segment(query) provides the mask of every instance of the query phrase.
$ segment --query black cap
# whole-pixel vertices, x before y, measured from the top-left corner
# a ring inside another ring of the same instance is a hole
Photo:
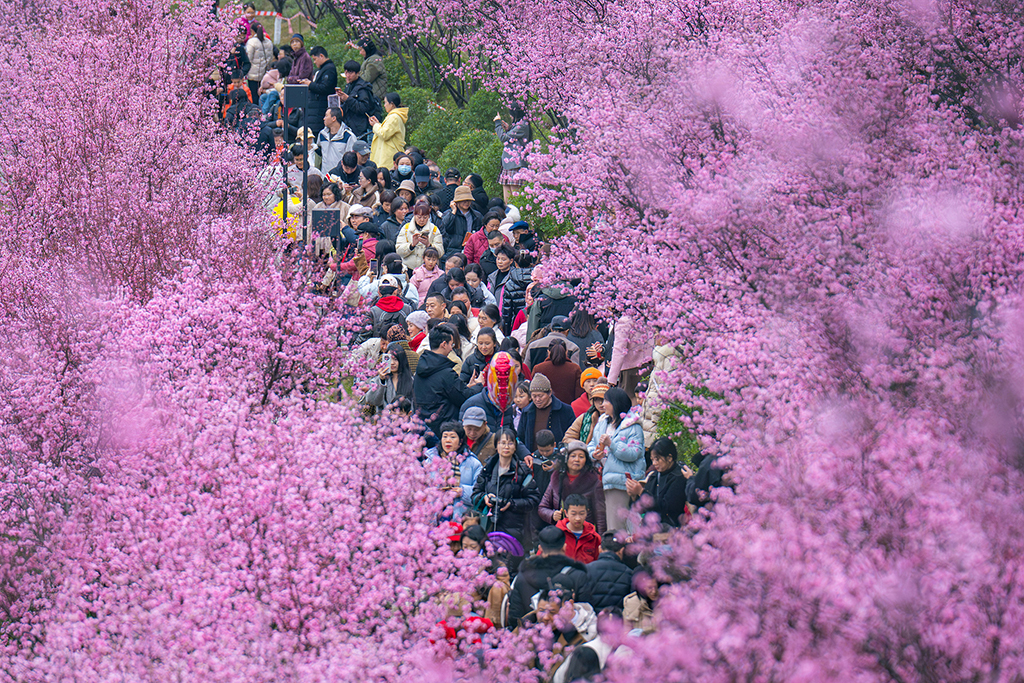
[[[551,325],[551,329],[555,331],[565,331],[569,329],[569,319],[565,316],[560,315],[553,317]]]
[[[461,177],[459,170],[456,168],[449,168],[444,175],[445,179],[460,179]]]

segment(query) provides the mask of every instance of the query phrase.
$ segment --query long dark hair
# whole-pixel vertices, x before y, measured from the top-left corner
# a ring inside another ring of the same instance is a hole
[[[258,39],[261,43],[265,40],[265,33],[264,28],[261,23],[254,21],[249,24],[250,28],[256,35]]]
[[[611,419],[611,424],[617,428],[622,423],[622,416],[626,414],[632,407],[632,402],[628,395],[623,389],[617,387],[613,387],[605,394],[604,399],[612,404],[613,408],[613,416]]]
[[[450,315],[447,322],[453,326],[458,332],[461,337],[467,340],[471,339],[471,333],[469,329],[467,318],[460,314]]]
[[[393,190],[393,184],[390,170],[386,168],[382,168],[378,167],[377,172],[379,176],[383,175],[383,184],[381,185],[382,189],[387,190]]]
[[[396,342],[388,345],[387,350],[398,362],[398,368],[394,375],[396,390],[397,395],[411,398],[413,394],[413,378],[405,348],[400,344]]]
[[[587,337],[590,333],[596,329],[596,322],[592,314],[584,310],[578,309],[573,311],[570,317],[570,332],[571,336],[582,339]]]

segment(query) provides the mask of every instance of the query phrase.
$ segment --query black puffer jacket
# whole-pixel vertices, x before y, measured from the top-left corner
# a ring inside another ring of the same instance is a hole
[[[524,308],[526,287],[531,283],[532,268],[512,267],[506,276],[499,271],[495,271],[489,278],[489,288],[497,301],[501,302],[500,311],[502,318],[502,331],[507,337],[512,331],[512,325],[518,312]]]
[[[577,602],[591,602],[591,595],[586,566],[562,554],[554,554],[545,556],[535,556],[524,561],[520,566],[518,574],[512,584],[509,596],[508,622],[510,629],[518,626],[521,619],[532,610],[531,601],[533,596],[543,590],[550,590],[556,578],[565,586],[571,586],[575,593]]]
[[[414,394],[417,414],[436,435],[442,422],[457,419],[462,404],[476,392],[460,381],[453,368],[455,363],[449,359],[429,350],[420,356],[414,380]]]
[[[686,510],[687,494],[687,481],[682,472],[678,462],[672,469],[665,473],[651,472],[644,487],[644,492],[640,502],[647,505],[646,511],[653,511],[659,514],[661,521],[675,527],[680,527],[680,518]]]
[[[527,521],[531,513],[539,505],[541,494],[531,471],[520,458],[517,453],[512,459],[509,471],[498,477],[499,455],[495,454],[486,462],[478,477],[473,489],[472,499],[474,506],[481,507],[486,494],[493,494],[497,499],[512,502],[510,509],[504,511],[494,510],[489,511],[491,515],[496,515],[496,526],[493,530],[510,534],[518,538],[524,546],[528,544],[527,533]]]
[[[622,607],[624,597],[633,591],[632,582],[633,570],[622,561],[615,553],[605,551],[600,554],[598,559],[590,563],[586,567],[591,595],[591,604],[596,613],[607,607]]]

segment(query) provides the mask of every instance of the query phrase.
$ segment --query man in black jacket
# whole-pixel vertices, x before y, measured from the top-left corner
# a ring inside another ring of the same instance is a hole
[[[623,562],[622,558],[626,546],[615,538],[616,531],[607,531],[602,535],[601,552],[598,559],[586,565],[591,596],[591,605],[597,613],[608,606],[622,608],[624,598],[633,591],[632,582],[633,570]]]
[[[482,375],[469,386],[462,382],[453,370],[454,364],[448,357],[452,350],[455,336],[449,326],[441,324],[429,333],[429,350],[420,356],[413,385],[415,402],[419,416],[434,433],[440,436],[439,430],[441,423],[458,419],[459,411],[464,402],[479,391],[479,385],[483,379]]]
[[[369,128],[368,115],[374,113],[374,107],[371,86],[359,77],[360,63],[350,60],[344,64],[346,84],[344,91],[338,93],[341,101],[345,124],[360,138],[364,138]]]
[[[444,214],[441,219],[440,231],[444,240],[447,255],[462,251],[466,237],[483,225],[482,215],[473,206],[473,199],[472,192],[464,186],[459,186],[454,193],[454,209],[449,208]]]
[[[458,169],[450,168],[446,172],[444,178],[445,184],[443,188],[437,191],[439,206],[445,208],[449,207],[454,198],[454,194],[458,186],[460,186],[462,181]]]
[[[324,117],[328,107],[328,96],[335,94],[338,82],[338,75],[335,65],[328,57],[327,51],[322,46],[315,46],[310,51],[310,55],[313,62],[318,68],[312,79],[303,79],[298,82],[308,86],[309,95],[305,115],[305,127],[316,135],[324,128]]]
[[[591,602],[591,594],[585,565],[571,559],[564,554],[565,535],[563,531],[554,526],[549,526],[539,532],[539,554],[522,562],[509,594],[508,625],[511,630],[517,627],[524,616],[535,608],[531,604],[534,597],[544,591],[549,591],[555,587],[555,580],[558,579],[558,585],[572,589],[576,602]]]

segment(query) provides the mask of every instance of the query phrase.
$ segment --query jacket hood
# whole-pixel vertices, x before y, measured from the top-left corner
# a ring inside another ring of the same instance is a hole
[[[397,312],[402,310],[406,305],[404,301],[395,295],[391,295],[382,297],[375,303],[378,307],[387,312]]]
[[[440,371],[453,368],[455,363],[450,359],[432,351],[421,355],[417,366],[416,375],[419,377],[428,377],[435,374]]]
[[[531,558],[523,562],[520,568],[520,573],[536,572],[540,574],[558,574],[564,567],[568,566],[585,572],[586,568],[584,564],[570,558],[562,553],[548,556]]]
[[[403,123],[407,123],[408,119],[409,109],[408,107],[397,107],[391,111],[389,115],[395,115],[402,119]]]
[[[560,285],[556,285],[542,288],[542,293],[553,299],[559,300],[567,298],[571,294],[571,290],[565,289]]]

